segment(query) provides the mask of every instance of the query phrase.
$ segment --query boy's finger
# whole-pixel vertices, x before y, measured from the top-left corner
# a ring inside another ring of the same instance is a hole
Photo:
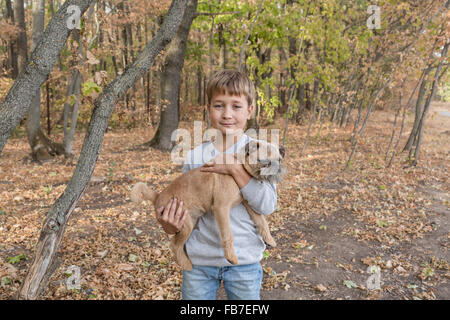
[[[180,229],[183,225],[185,220],[188,215],[188,211],[189,210],[185,209],[182,215],[178,224],[178,226]]]
[[[183,201],[180,201],[178,208],[176,211],[175,216],[175,221],[179,221],[179,219],[180,219],[183,208]]]
[[[173,221],[175,213],[177,206],[177,200],[178,199],[174,198],[171,204],[170,209],[168,215],[168,219],[169,221]]]
[[[166,205],[164,208],[164,210],[161,216],[164,220],[167,220],[167,218],[169,214],[170,208],[173,201],[173,199],[171,199]]]
[[[159,217],[161,216],[164,209],[164,207],[161,207],[156,210],[158,218]]]

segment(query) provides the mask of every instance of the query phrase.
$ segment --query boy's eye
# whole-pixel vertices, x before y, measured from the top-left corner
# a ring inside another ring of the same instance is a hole
[[[216,108],[221,108],[222,106],[223,105],[218,105],[220,104],[213,106]]]
[[[233,107],[238,108],[242,108],[242,106],[236,105]]]

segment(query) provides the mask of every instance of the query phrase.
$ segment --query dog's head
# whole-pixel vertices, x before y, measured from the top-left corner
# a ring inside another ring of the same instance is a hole
[[[277,183],[281,181],[286,169],[281,163],[281,162],[285,155],[285,150],[283,146],[279,147],[276,146],[261,140],[252,140],[245,145],[239,152],[239,159],[248,173],[258,180],[265,180],[271,182]]]

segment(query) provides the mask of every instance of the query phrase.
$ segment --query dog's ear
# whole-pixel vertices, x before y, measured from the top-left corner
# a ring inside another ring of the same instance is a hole
[[[249,141],[245,146],[245,154],[247,155],[251,152],[253,152],[259,148],[259,143],[256,141]]]
[[[280,147],[279,145],[279,152],[281,157],[284,158],[285,156],[285,148],[282,144]]]
[[[249,142],[245,145],[244,150],[244,154],[247,155],[249,154],[250,150],[250,142]]]

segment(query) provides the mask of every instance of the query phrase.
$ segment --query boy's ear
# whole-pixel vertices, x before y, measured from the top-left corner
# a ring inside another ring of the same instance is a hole
[[[253,104],[249,106],[248,109],[249,113],[247,119],[247,120],[251,118],[252,113],[254,109],[254,105]]]

